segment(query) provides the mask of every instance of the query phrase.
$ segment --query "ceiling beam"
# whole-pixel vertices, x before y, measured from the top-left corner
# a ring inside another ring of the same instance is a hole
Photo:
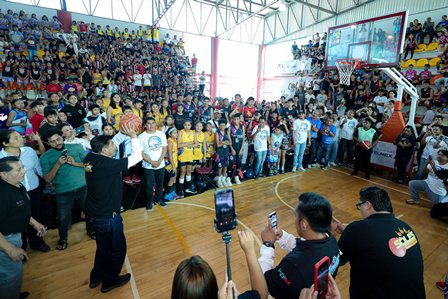
[[[302,4],[311,8],[313,8],[321,11],[332,15],[336,15],[337,13],[334,11],[320,7],[320,6],[312,4],[302,0],[296,0],[293,2]]]

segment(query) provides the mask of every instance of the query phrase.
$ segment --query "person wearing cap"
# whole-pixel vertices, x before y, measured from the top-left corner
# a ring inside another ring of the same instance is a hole
[[[420,200],[419,192],[425,192],[430,200],[433,206],[444,201],[447,194],[447,190],[443,181],[448,179],[448,149],[438,150],[436,159],[430,158],[430,155],[426,160],[424,168],[424,172],[428,172],[428,177],[424,180],[414,180],[410,181],[408,187],[411,194],[411,199],[407,200],[406,203],[411,204],[419,204]]]

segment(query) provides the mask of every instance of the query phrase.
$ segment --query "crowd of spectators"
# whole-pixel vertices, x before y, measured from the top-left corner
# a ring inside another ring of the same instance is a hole
[[[380,72],[359,70],[352,75],[350,87],[341,85],[337,75],[324,72],[316,73],[309,83],[303,82],[291,87],[290,98],[282,97],[277,101],[258,101],[248,96],[245,102],[239,93],[232,98],[209,99],[203,95],[205,83],[204,73],[198,87],[193,84],[192,76],[196,73],[198,60],[194,56],[190,62],[184,51],[184,41],[168,35],[159,41],[159,28],[150,26],[133,31],[74,22],[68,32],[64,32],[57,18],[39,20],[34,16],[8,11],[0,20],[4,54],[2,77],[7,96],[0,102],[0,141],[3,156],[18,156],[26,166],[25,187],[35,205],[39,206],[39,176],[45,180],[48,192],[56,197],[59,237],[56,249],[65,250],[68,246],[67,237],[71,219],[71,207],[76,200],[85,212],[87,187],[85,174],[91,171],[84,159],[94,148],[92,139],[99,136],[110,136],[117,149],[116,158],[131,156],[135,139],[128,136],[128,126],[139,124],[120,120],[135,117],[144,120],[139,138],[143,152],[143,162],[127,170],[123,176],[123,183],[130,185],[144,184],[146,209],[150,213],[155,203],[165,208],[166,202],[198,193],[208,187],[195,177],[197,168],[207,167],[214,170],[216,186],[221,187],[241,184],[242,179],[263,177],[320,167],[324,170],[342,164],[353,167],[353,176],[361,171],[370,179],[370,158],[386,121],[393,113],[397,85]],[[422,121],[426,126],[418,137],[408,127],[396,141],[401,157],[397,182],[405,182],[406,165],[413,155],[416,142],[421,139],[420,179],[424,170],[429,170],[428,178],[409,185],[413,198],[407,203],[417,204],[416,190],[427,191],[432,200],[431,216],[439,218],[447,215],[446,176],[440,169],[448,169],[448,157],[441,117],[427,113]],[[339,260],[336,240],[325,233],[332,219],[331,208],[325,199],[308,194],[300,200],[305,205],[297,208],[298,233],[311,239],[325,240],[334,266],[331,273],[336,273]],[[287,283],[294,271],[285,266],[274,269],[272,249],[277,238],[283,248],[300,255],[303,244],[287,233],[277,235],[267,228],[263,235],[264,244],[261,265],[270,292],[282,297],[285,290],[279,283]],[[365,219],[376,213],[391,213],[390,199],[384,191],[374,190],[382,197],[362,194],[359,205]],[[326,38],[317,34],[308,46],[294,50],[298,56],[309,55],[315,64],[323,63]],[[308,201],[318,201],[328,213],[322,223],[313,223]],[[41,238],[36,240],[28,237],[31,248],[46,252],[50,249]],[[431,92],[425,82],[428,107],[436,102],[431,97],[446,95],[446,90]],[[32,100],[26,97],[26,89],[31,82],[38,97]],[[418,266],[413,287],[421,295],[420,270]],[[295,283],[292,294],[299,295],[304,285]],[[86,224],[87,234],[95,240],[95,229]],[[353,288],[359,298],[366,298],[361,289]],[[38,209],[31,208],[31,215],[39,220]],[[359,262],[347,254],[344,262]],[[9,161],[0,172],[10,172]],[[419,246],[412,257],[419,260]],[[266,294],[266,289],[256,287],[260,294]],[[44,82],[46,97],[41,91]],[[346,241],[345,249],[353,245]],[[251,249],[243,245],[247,254]],[[37,51],[44,51],[40,58]]]

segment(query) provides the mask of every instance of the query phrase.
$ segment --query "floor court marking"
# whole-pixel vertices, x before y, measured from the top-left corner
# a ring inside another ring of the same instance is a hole
[[[294,211],[296,209],[290,205],[283,200],[279,194],[278,189],[279,185],[285,181],[286,180],[297,177],[301,176],[303,174],[299,174],[297,175],[289,176],[282,179],[278,181],[275,187],[275,193],[277,197],[281,202],[292,210]]]
[[[205,206],[197,204],[182,202],[169,202],[168,205],[183,205],[201,208],[209,210],[215,212],[215,209]],[[239,224],[241,224],[244,228],[252,233],[258,245],[261,246],[262,244],[261,240],[258,237],[248,226],[241,221],[239,220],[237,220]]]
[[[176,236],[184,248],[187,253],[191,256],[193,255],[188,245],[183,237],[180,233],[177,228],[174,224],[170,219],[162,207],[158,206],[158,208],[165,220],[173,231]]]
[[[130,283],[134,299],[140,299],[140,298],[137,286],[135,280],[134,274],[133,274],[129,259],[127,254],[126,253],[125,260],[125,265],[127,273],[129,273],[131,274]]]
[[[395,217],[398,219],[399,219],[403,217],[405,215],[401,214]]]

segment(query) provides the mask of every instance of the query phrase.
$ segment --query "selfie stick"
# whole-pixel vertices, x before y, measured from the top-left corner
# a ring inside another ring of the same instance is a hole
[[[229,246],[231,239],[231,234],[227,231],[223,232],[222,233],[222,238],[226,246],[227,267],[227,271],[228,281],[232,280],[231,268],[230,259],[230,250]],[[232,290],[232,298],[235,299],[235,293],[233,287]]]

